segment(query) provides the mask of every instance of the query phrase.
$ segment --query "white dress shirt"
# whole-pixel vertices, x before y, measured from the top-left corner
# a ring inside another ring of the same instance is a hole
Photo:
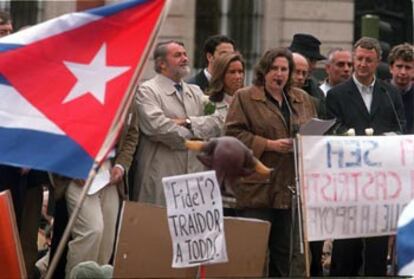
[[[206,77],[209,82],[211,81],[212,76],[208,71],[206,67],[204,70],[204,73]]]
[[[368,111],[369,113],[370,111],[373,95],[374,85],[376,80],[375,75],[372,83],[368,86],[364,85],[358,81],[354,73],[352,77],[355,83]]]

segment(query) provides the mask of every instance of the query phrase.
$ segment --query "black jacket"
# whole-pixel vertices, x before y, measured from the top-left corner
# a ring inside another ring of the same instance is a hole
[[[209,85],[209,82],[207,78],[204,73],[204,69],[202,70],[194,76],[187,80],[189,81],[186,81],[190,84],[194,84],[199,86],[204,93]]]
[[[355,129],[356,135],[365,135],[365,128],[374,128],[374,135],[380,135],[386,132],[392,132],[403,133],[405,128],[405,116],[400,94],[390,85],[378,79],[376,81],[374,85],[373,95],[370,113],[366,108],[361,95],[357,87],[352,78],[347,81],[336,86],[328,92],[326,102],[328,119],[336,118],[337,122],[336,128],[332,133],[341,134],[351,128]]]

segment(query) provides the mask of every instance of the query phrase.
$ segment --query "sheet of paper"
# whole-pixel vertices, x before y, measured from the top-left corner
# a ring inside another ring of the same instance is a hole
[[[100,168],[91,185],[88,191],[88,195],[92,195],[96,193],[103,188],[109,184],[110,180],[110,173],[109,169],[106,169]]]
[[[337,119],[325,120],[324,120],[316,118],[312,118],[311,120],[304,124],[300,126],[299,133],[302,135],[323,135],[335,124],[336,120]]]

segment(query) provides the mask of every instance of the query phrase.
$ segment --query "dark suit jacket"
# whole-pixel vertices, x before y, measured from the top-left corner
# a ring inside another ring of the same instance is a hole
[[[204,73],[204,69],[202,69],[202,70],[192,77],[187,81],[190,84],[194,84],[199,86],[204,93],[209,85],[209,82],[207,78]]]
[[[406,134],[414,134],[414,86],[412,86],[410,90],[404,93],[400,93],[401,95],[405,113],[406,123]],[[400,90],[396,88],[397,92],[400,92]]]
[[[328,92],[326,101],[328,118],[337,118],[337,124],[334,133],[341,134],[351,128],[355,129],[356,135],[365,135],[365,128],[374,128],[374,135],[380,135],[386,132],[395,132],[402,133],[405,128],[405,120],[404,111],[400,95],[394,88],[384,82],[377,79],[374,85],[373,95],[370,113],[366,108],[361,95],[357,87],[352,78],[347,81],[336,86]]]

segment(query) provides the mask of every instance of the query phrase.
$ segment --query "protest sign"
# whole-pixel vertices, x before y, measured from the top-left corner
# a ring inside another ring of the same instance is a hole
[[[173,254],[173,249],[167,219],[167,211],[165,207],[149,204],[123,201],[116,247],[114,255],[114,271],[113,278],[196,278],[198,267],[180,268],[171,268],[171,258]],[[229,261],[225,263],[214,264],[204,266],[206,278],[229,278],[262,277],[267,257],[267,246],[270,229],[270,223],[262,220],[229,217],[225,217],[224,222],[227,252]]]
[[[26,278],[27,276],[24,263],[24,259],[20,243],[19,235],[18,233],[10,191],[6,191],[0,192],[0,260],[1,278]]]
[[[220,188],[214,171],[209,171],[191,174],[168,177],[163,178],[164,191],[167,205],[167,215],[169,227],[173,245],[173,255],[172,266],[176,268],[188,267],[211,263],[227,262],[227,256],[223,226],[222,200],[221,199]]]
[[[406,205],[414,196],[414,136],[396,136],[320,137],[307,136],[299,138],[300,175],[302,199],[304,210],[304,218],[309,242],[331,238],[338,239],[389,235],[395,233],[399,216]]]

